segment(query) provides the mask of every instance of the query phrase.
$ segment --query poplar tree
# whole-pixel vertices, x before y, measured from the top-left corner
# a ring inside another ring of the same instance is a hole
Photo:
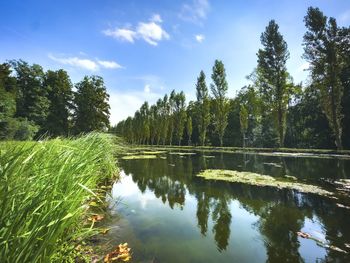
[[[277,134],[279,147],[283,147],[286,129],[286,121],[287,109],[290,97],[290,90],[291,86],[288,80],[289,75],[286,67],[286,63],[289,58],[289,52],[287,46],[287,44],[280,33],[278,24],[272,19],[260,37],[263,48],[258,50],[258,63],[257,72],[259,80],[261,84],[260,88],[264,101],[273,114],[276,134]]]
[[[186,130],[188,138],[188,144],[190,147],[191,143],[192,131],[193,131],[192,124],[192,120],[191,116],[188,116],[186,126]]]
[[[206,139],[207,130],[208,126],[210,123],[210,103],[209,99],[208,90],[205,79],[205,75],[203,71],[201,71],[199,77],[197,78],[196,89],[197,102],[198,106],[197,108],[198,110],[196,116],[197,114],[197,118],[199,137],[200,143],[203,147],[204,146]]]
[[[228,88],[228,84],[226,80],[226,74],[225,70],[224,65],[222,61],[216,60],[213,68],[213,72],[211,76],[214,84],[211,84],[211,90],[214,98],[213,101],[214,111],[213,122],[215,130],[219,137],[220,142],[220,146],[223,146],[223,138],[228,122],[229,104],[228,99],[226,96]]]
[[[174,120],[174,115],[175,99],[176,95],[175,90],[172,90],[172,91],[169,98],[169,145],[172,145],[173,140],[174,126],[175,125]]]
[[[243,105],[241,105],[239,114],[240,122],[240,127],[242,135],[242,143],[243,149],[245,146],[246,132],[248,128],[248,112],[245,106]]]
[[[186,108],[185,95],[183,91],[180,91],[182,92],[176,94],[175,97],[174,109],[175,131],[176,138],[178,142],[178,145],[181,145],[181,141],[183,137],[187,114],[186,113]]]
[[[141,117],[140,122],[141,120],[141,143],[144,144],[148,143],[150,137],[150,133],[149,114],[149,106],[147,101],[143,103],[140,109],[140,113]]]
[[[322,107],[335,138],[335,143],[338,150],[342,150],[342,108],[341,104],[344,90],[341,80],[341,73],[344,66],[344,59],[349,56],[349,51],[345,52],[342,51],[342,42],[349,38],[349,34],[342,37],[335,18],[328,18],[317,8],[309,7],[304,20],[307,30],[304,36],[304,57],[309,63],[309,67],[313,84],[320,92]]]
[[[167,137],[169,125],[169,114],[170,108],[167,95],[166,94],[163,98],[161,105],[161,117],[162,115],[161,124],[161,136],[163,145],[165,145]]]

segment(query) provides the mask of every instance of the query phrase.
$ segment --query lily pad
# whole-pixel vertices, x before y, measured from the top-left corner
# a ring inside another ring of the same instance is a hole
[[[249,172],[242,172],[233,170],[229,170],[209,169],[210,170],[205,170],[199,173],[197,176],[202,177],[208,180],[219,180],[226,181],[234,183],[242,183],[252,185],[261,186],[265,186],[274,187],[280,189],[291,189],[299,191],[299,192],[316,194],[324,196],[332,196],[332,193],[318,186],[302,183],[290,181],[286,181],[282,179],[275,178],[271,176],[265,175]]]

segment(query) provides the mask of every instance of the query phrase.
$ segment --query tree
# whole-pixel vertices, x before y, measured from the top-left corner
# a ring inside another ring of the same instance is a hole
[[[224,65],[220,60],[216,60],[213,67],[213,71],[212,76],[213,84],[211,84],[211,90],[214,97],[213,104],[214,102],[214,112],[213,123],[215,127],[215,130],[219,137],[220,142],[220,146],[223,146],[223,138],[228,121],[227,121],[229,110],[229,105],[228,100],[226,96],[228,88],[228,84],[226,80],[226,75]]]
[[[335,138],[335,143],[338,150],[342,150],[342,108],[341,104],[343,95],[344,87],[340,79],[342,70],[344,66],[344,60],[346,55],[342,51],[342,42],[348,35],[342,38],[335,19],[331,17],[329,19],[317,8],[309,7],[304,20],[307,30],[304,36],[304,57],[309,63],[309,69],[311,73],[311,78],[314,86],[320,90],[322,106]]]
[[[141,134],[142,132],[141,139],[142,143],[144,144],[148,143],[150,137],[150,133],[149,114],[149,107],[148,102],[144,102],[141,107],[140,110],[141,120]]]
[[[124,135],[126,139],[127,137],[128,142],[132,144],[135,142],[134,139],[134,131],[132,119],[130,116],[125,120]]]
[[[16,100],[15,102],[16,96],[15,91],[16,85],[16,78],[11,77],[11,67],[8,63],[0,64],[0,139],[12,139],[11,132],[10,132],[13,121],[13,117],[16,111]]]
[[[160,144],[162,128],[161,123],[163,118],[161,113],[162,105],[162,100],[160,99],[158,99],[156,103],[156,121],[155,125],[156,139],[156,144],[158,145]]]
[[[182,90],[181,92],[176,94],[174,100],[174,116],[176,132],[175,131],[176,138],[178,142],[178,145],[181,145],[181,139],[182,141],[185,126],[186,118],[186,110],[185,95]]]
[[[83,80],[75,85],[77,90],[74,95],[74,99],[75,113],[74,118],[76,133],[89,132],[96,130],[100,131],[108,129],[109,123],[110,107],[108,102],[109,98],[102,78],[98,76],[90,76],[92,77],[85,76]]]
[[[46,131],[42,129],[46,121],[49,110],[50,104],[48,97],[48,91],[43,84],[44,76],[43,68],[39,65],[36,64],[30,65],[26,62],[20,60],[18,61],[12,61],[11,65],[15,70],[17,80],[16,113],[15,117],[22,117],[27,119],[33,122],[41,128],[40,134]]]
[[[198,106],[197,118],[198,124],[198,128],[200,143],[203,147],[204,146],[206,139],[207,129],[210,122],[210,103],[209,99],[208,90],[205,79],[205,75],[203,71],[201,71],[199,77],[197,78],[196,91],[197,100]]]
[[[248,112],[245,106],[243,105],[241,105],[240,110],[240,115],[239,113],[240,121],[240,125],[242,136],[242,146],[245,147],[245,139],[246,141],[245,135],[248,128]]]
[[[191,142],[192,130],[193,132],[192,127],[192,120],[191,116],[188,116],[187,120],[186,129],[187,134],[188,138],[188,145],[191,145]]]
[[[16,78],[15,78],[11,76],[11,72],[12,72],[9,64],[5,63],[4,64],[0,64],[0,99],[1,97],[0,104],[0,125],[3,125],[6,121],[9,118],[13,117],[16,111],[16,104],[15,100],[16,96]]]
[[[164,146],[167,138],[167,137],[169,125],[169,116],[170,106],[168,101],[168,97],[166,94],[163,98],[163,99],[160,104],[161,106],[160,112],[161,118],[161,123],[160,121],[161,129],[161,136],[163,143]]]
[[[342,102],[342,112],[344,116],[342,121],[343,133],[343,138],[342,142],[344,147],[350,148],[350,27],[346,28],[340,28],[341,47],[341,51],[344,55],[342,56],[344,60],[344,67],[342,67],[342,71],[340,79],[344,88],[344,92]]]
[[[286,122],[287,108],[289,101],[291,90],[288,80],[289,75],[286,68],[286,61],[288,60],[289,56],[287,45],[279,31],[279,27],[275,21],[271,20],[261,36],[261,42],[263,46],[263,49],[259,49],[258,54],[258,64],[257,73],[261,85],[260,87],[264,100],[272,111],[275,123],[276,132],[278,136],[278,142],[280,147],[283,147],[286,129]]]
[[[44,86],[48,93],[48,98],[50,102],[47,119],[45,123],[44,127],[50,135],[55,136],[67,136],[69,132],[69,123],[70,111],[72,107],[72,100],[73,94],[72,89],[72,85],[71,81],[67,72],[61,69],[57,71],[48,70],[44,77]]]
[[[152,105],[150,108],[150,143],[153,145],[155,142],[157,131],[158,124],[157,115],[157,109],[156,105]]]
[[[172,91],[169,98],[169,144],[172,145],[174,129],[174,125],[175,125],[174,121],[174,117],[175,99],[176,95],[175,90],[172,90]]]

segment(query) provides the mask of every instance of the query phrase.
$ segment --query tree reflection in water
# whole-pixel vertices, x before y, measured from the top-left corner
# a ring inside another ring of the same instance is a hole
[[[206,237],[208,230],[208,223],[211,218],[213,225],[212,230],[218,251],[223,251],[228,249],[231,232],[231,221],[236,219],[231,215],[230,204],[233,200],[237,200],[244,209],[260,218],[255,225],[263,237],[268,257],[267,262],[303,262],[300,252],[300,244],[297,234],[303,228],[305,219],[317,216],[320,220],[326,232],[327,237],[332,244],[341,247],[347,242],[350,235],[348,220],[350,215],[349,211],[340,210],[335,205],[334,201],[313,195],[301,194],[291,190],[281,190],[265,187],[260,188],[248,185],[234,184],[204,180],[195,176],[200,170],[208,168],[221,168],[252,171],[278,176],[285,173],[295,176],[299,174],[301,178],[308,178],[314,181],[317,173],[325,174],[319,169],[326,169],[324,162],[320,162],[313,159],[294,159],[278,157],[266,157],[248,154],[237,158],[227,155],[220,154],[215,158],[206,158],[202,155],[196,156],[183,156],[167,155],[167,159],[121,161],[121,166],[127,174],[132,174],[132,179],[143,193],[147,188],[152,191],[156,197],[167,203],[172,209],[176,206],[182,208],[185,204],[185,199],[187,194],[194,196],[197,201],[196,208],[197,224],[201,234]],[[342,261],[350,259],[347,255],[330,250],[325,260]],[[339,165],[339,161],[325,160],[329,170]],[[273,162],[281,164],[281,168],[266,167],[263,162]],[[341,163],[339,176],[343,177],[348,164]]]

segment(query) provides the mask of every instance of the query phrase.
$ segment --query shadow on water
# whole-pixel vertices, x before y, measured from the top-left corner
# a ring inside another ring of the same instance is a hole
[[[202,169],[228,169],[253,172],[275,176],[290,175],[309,182],[320,183],[319,178],[340,178],[349,177],[350,166],[347,160],[307,158],[293,158],[238,154],[224,154],[186,156],[166,155],[168,159],[134,160],[121,160],[120,165],[125,174],[121,182],[115,185],[113,195],[121,197],[127,206],[118,206],[117,210],[128,223],[127,231],[112,232],[108,238],[123,241],[127,240],[133,248],[135,262],[288,262],[350,262],[349,254],[340,252],[318,245],[315,241],[298,237],[297,231],[305,231],[328,244],[350,251],[345,245],[350,243],[350,210],[338,207],[335,200],[310,194],[302,194],[292,190],[253,186],[206,180],[195,176]],[[111,220],[110,225],[118,225],[118,221]]]

